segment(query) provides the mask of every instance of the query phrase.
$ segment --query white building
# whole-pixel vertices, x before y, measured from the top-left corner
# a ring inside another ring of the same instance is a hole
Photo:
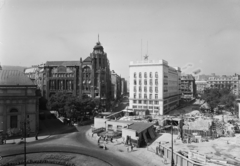
[[[129,89],[130,94],[129,101],[129,108],[134,110],[139,109],[148,109],[150,112],[150,114],[158,114],[162,115],[177,107],[179,103],[181,93],[180,90],[180,80],[181,72],[179,67],[175,67],[175,68],[168,66],[168,62],[164,60],[159,60],[155,61],[151,60],[143,60],[145,61],[130,62],[129,68],[130,72]]]

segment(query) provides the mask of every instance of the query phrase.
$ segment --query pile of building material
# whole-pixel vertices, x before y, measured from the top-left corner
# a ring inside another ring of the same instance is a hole
[[[205,119],[200,117],[196,119],[194,120],[196,121],[184,120],[184,124],[183,129],[196,130],[209,130],[210,127],[212,123],[212,120],[210,119]]]

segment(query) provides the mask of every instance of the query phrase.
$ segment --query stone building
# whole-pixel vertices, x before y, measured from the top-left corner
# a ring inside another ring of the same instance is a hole
[[[186,75],[182,75],[181,78],[181,87],[180,87],[182,94],[182,98],[185,99],[189,100],[195,97],[196,95],[196,87],[195,78],[190,74],[184,74]]]
[[[236,74],[227,76],[227,75],[218,76],[214,74],[212,74],[212,76],[208,78],[207,83],[210,88],[227,88],[231,89],[232,93],[236,95],[236,96],[240,96],[240,75]]]
[[[37,88],[33,83],[23,72],[12,70],[0,70],[0,130],[3,130],[3,133],[6,133],[8,130],[13,129],[19,130],[22,129],[24,122],[28,122],[30,132],[34,132],[38,129],[39,123],[39,110],[38,101],[39,97],[36,92]]]
[[[119,100],[121,96],[121,77],[113,70],[112,69],[111,74],[112,90],[112,99],[117,100]]]
[[[167,113],[171,110],[175,108],[179,105],[180,95],[181,95],[180,88],[180,76],[181,72],[179,67],[174,68],[168,65],[168,62],[164,60],[143,60],[145,61],[130,62],[129,68],[130,72],[129,87],[130,94],[129,101],[129,109],[148,109],[151,114],[158,114],[163,115]]]
[[[41,88],[42,90],[42,94],[47,100],[53,94],[60,92],[66,92],[75,96],[79,96],[81,99],[83,95],[95,98],[101,98],[101,104],[106,106],[110,103],[111,97],[111,81],[110,64],[108,59],[103,47],[99,41],[93,48],[93,52],[86,58],[83,61],[81,57],[79,61],[47,61],[44,66],[44,68]]]

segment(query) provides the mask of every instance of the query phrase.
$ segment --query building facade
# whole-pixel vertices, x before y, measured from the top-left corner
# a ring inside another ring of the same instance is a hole
[[[208,78],[207,83],[210,88],[227,88],[231,89],[232,93],[236,95],[237,96],[239,96],[240,94],[240,75],[236,74],[232,76],[223,75],[221,76],[216,76],[214,73],[212,76]]]
[[[121,96],[121,88],[122,90],[121,86],[122,87],[121,85],[122,81],[121,83],[121,78],[117,73],[116,74],[114,70],[111,71],[111,75],[112,91],[112,99],[115,100],[119,100]]]
[[[196,87],[195,78],[190,74],[185,74],[187,75],[182,75],[181,78],[181,86],[180,90],[181,88],[182,98],[185,99],[191,99],[195,97],[196,95]]]
[[[39,97],[36,92],[37,88],[29,78],[22,72],[14,70],[0,70],[0,130],[3,130],[3,133],[6,133],[11,130],[16,132],[22,130],[24,122],[26,122],[30,132],[34,133],[38,130],[39,124],[39,108],[38,104]]]
[[[179,67],[174,68],[169,66],[167,61],[163,60],[159,60],[155,61],[151,60],[145,61],[130,62],[129,68],[130,72],[129,89],[130,96],[129,97],[129,109],[148,109],[151,114],[156,114],[163,115],[167,113],[171,110],[175,108],[179,105],[180,95],[181,95],[180,90],[180,78],[181,72]]]
[[[126,82],[125,78],[121,78],[121,95],[126,95],[127,93],[127,80]]]
[[[80,62],[82,70],[81,73],[82,73],[80,77],[82,79],[80,82],[80,86],[82,90],[82,94],[88,95],[89,96],[93,98],[97,98],[101,99],[101,104],[104,105],[108,107],[111,99],[111,79],[110,64],[106,52],[104,52],[104,49],[100,42],[97,42],[96,46],[94,46],[93,51],[85,60]]]
[[[94,98],[101,98],[101,104],[106,106],[110,102],[111,98],[111,81],[110,64],[108,59],[103,47],[99,41],[93,48],[93,52],[86,58],[83,61],[81,57],[79,61],[48,61],[43,65],[38,66],[34,66],[30,68],[25,69],[25,73],[41,90],[42,95],[47,99],[52,95],[58,92],[65,92],[72,95],[81,97],[84,96],[88,96]]]
[[[78,86],[80,81],[79,79],[79,75],[80,61],[47,61],[45,65],[44,64],[44,69],[42,87],[42,93],[45,97],[47,100],[52,95],[58,92],[66,92],[66,93],[74,95],[74,96],[79,95],[79,86]]]
[[[203,94],[205,89],[208,87],[207,81],[195,81],[196,85],[196,92],[199,94]]]

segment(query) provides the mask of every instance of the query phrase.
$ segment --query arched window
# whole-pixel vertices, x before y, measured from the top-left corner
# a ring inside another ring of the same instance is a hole
[[[158,72],[155,72],[155,78],[158,78]]]
[[[18,110],[15,108],[13,108],[8,112],[13,113],[18,113]]]

